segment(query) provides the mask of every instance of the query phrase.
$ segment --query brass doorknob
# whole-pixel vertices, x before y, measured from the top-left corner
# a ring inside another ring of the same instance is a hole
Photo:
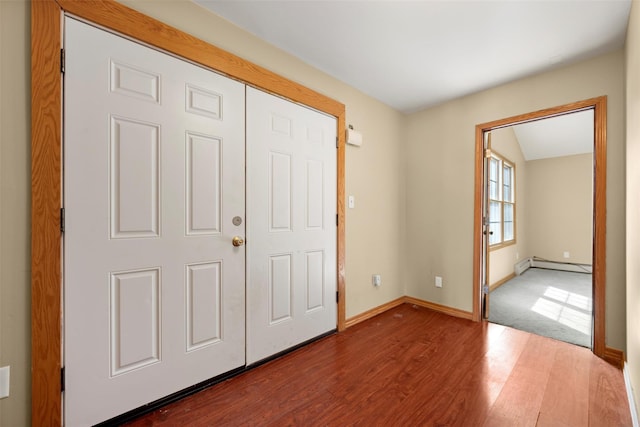
[[[233,246],[238,247],[243,246],[244,244],[244,239],[238,236],[234,236],[232,240],[232,242]]]

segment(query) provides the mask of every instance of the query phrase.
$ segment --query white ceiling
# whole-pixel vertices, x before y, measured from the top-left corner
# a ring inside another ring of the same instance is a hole
[[[248,31],[323,71],[402,112],[410,113],[459,97],[553,68],[620,48],[624,42],[631,0],[471,0],[467,1],[433,0],[395,1],[345,0],[193,0]]]
[[[594,120],[593,109],[513,126],[514,132],[521,148],[525,160],[535,160],[553,157],[559,157],[593,152],[594,136]]]

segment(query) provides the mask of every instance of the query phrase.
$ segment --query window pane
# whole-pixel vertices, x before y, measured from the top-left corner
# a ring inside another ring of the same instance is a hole
[[[491,245],[499,243],[502,241],[501,231],[502,213],[502,203],[498,202],[491,201],[489,207],[489,225],[490,229],[489,244]]]
[[[499,162],[496,158],[491,158],[489,164],[489,199],[499,200],[498,178]]]
[[[511,202],[511,187],[507,185],[504,185],[503,188],[503,200],[506,201]]]
[[[499,202],[492,201],[490,202],[489,217],[490,223],[500,223],[502,219],[501,207],[501,203]]]
[[[503,178],[506,185],[507,182],[511,182],[511,167],[508,165],[504,164],[503,169]]]
[[[503,200],[511,202],[513,201],[513,168],[509,165],[504,165],[503,170]]]
[[[498,183],[495,181],[489,181],[489,197],[490,199],[499,200],[499,198]]]
[[[498,178],[498,170],[499,162],[496,158],[492,158],[490,159],[489,172],[489,176],[490,180],[495,181],[497,182]]]
[[[504,221],[507,222],[513,222],[514,216],[514,205],[510,203],[504,203]]]
[[[514,223],[505,221],[504,224],[504,240],[505,242],[509,241],[514,240]]]
[[[503,207],[504,213],[504,241],[510,241],[514,239],[514,205],[509,203],[504,203]]]

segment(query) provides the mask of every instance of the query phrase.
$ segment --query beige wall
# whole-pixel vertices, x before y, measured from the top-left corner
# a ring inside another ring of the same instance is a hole
[[[516,219],[516,243],[502,248],[489,251],[489,284],[492,285],[501,280],[506,278],[514,272],[514,265],[517,261],[532,256],[528,250],[528,233],[525,221],[525,217],[527,209],[527,201],[525,196],[527,187],[527,170],[525,161],[517,139],[512,127],[499,129],[491,132],[491,147],[493,151],[507,159],[515,165],[516,177],[515,181]]]
[[[640,119],[640,78],[640,12],[640,6],[637,2],[633,2],[629,24],[626,45],[626,152],[626,156],[627,237],[626,243],[627,257],[626,272],[627,276],[626,297],[627,327],[627,363],[626,367],[634,390],[636,408],[640,410],[640,256]]]
[[[592,264],[592,237],[593,157],[590,153],[556,158],[535,160],[527,162],[527,209],[525,213],[526,226],[529,234],[529,250],[531,255],[553,261]],[[570,258],[563,258],[563,252],[569,252]]]
[[[406,262],[405,284],[408,295],[467,311],[472,311],[473,263],[474,155],[474,129],[477,124],[603,95],[608,95],[607,206],[606,345],[625,350],[626,323],[625,318],[625,278],[624,141],[623,124],[624,120],[623,51],[618,51],[600,57],[520,80],[449,102],[410,116],[407,121],[407,139],[406,198],[407,202],[408,258]],[[433,278],[436,274],[444,276],[444,287],[440,289],[433,287]]]
[[[10,397],[0,401],[0,426],[25,426],[29,424],[30,402],[30,212],[30,124],[29,120],[30,98],[30,70],[29,5],[23,1],[0,1],[0,244],[0,366],[11,365]]]

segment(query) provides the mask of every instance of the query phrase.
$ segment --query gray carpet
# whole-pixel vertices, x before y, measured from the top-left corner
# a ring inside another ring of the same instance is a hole
[[[544,336],[586,347],[591,348],[592,313],[592,274],[577,273],[535,268],[530,268],[523,274],[514,278],[491,292],[489,306],[490,312],[489,321]]]

